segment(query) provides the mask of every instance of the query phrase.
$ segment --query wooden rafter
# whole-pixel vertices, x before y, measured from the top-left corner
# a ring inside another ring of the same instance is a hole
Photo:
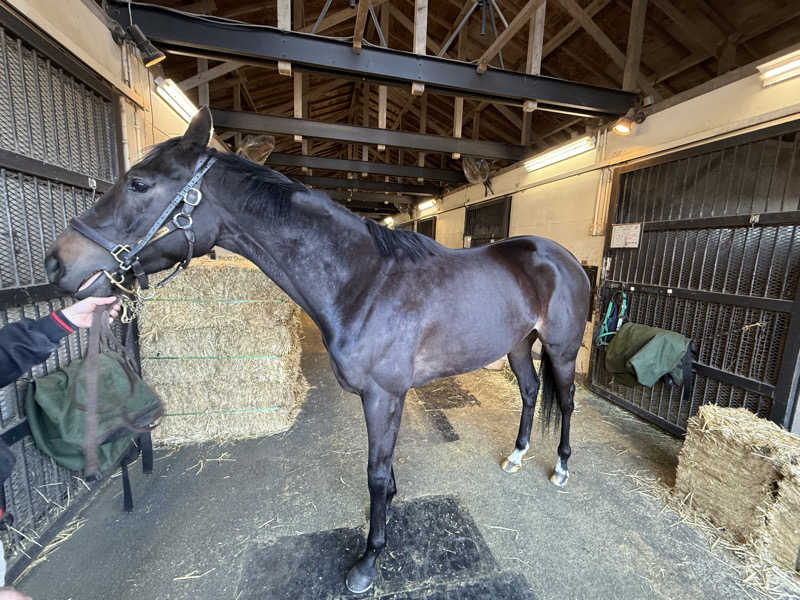
[[[540,5],[544,4],[545,0],[529,0],[524,7],[520,10],[509,24],[508,28],[504,30],[478,59],[477,68],[478,72],[486,72],[489,63],[508,42],[528,21]]]
[[[428,0],[415,0],[413,38],[413,45],[412,49],[415,54],[426,54],[427,38],[428,8]],[[411,88],[412,95],[419,95],[423,94],[425,88],[424,83],[413,82]]]
[[[238,69],[244,64],[242,63],[233,61],[229,61],[220,64],[212,68],[208,68],[204,71],[177,83],[181,90],[186,91],[198,86],[202,84],[206,84],[213,80]]]
[[[317,29],[316,33],[319,34],[327,30],[356,16],[357,12],[357,8],[349,8],[349,7],[329,14],[324,18]],[[388,0],[372,0],[371,3],[374,9]],[[313,23],[304,27],[299,31],[307,32],[311,32],[314,26]]]
[[[355,54],[360,54],[362,45],[367,18],[369,12],[370,0],[359,0],[356,9],[356,16],[353,37],[353,43],[352,47]]]
[[[633,91],[636,87],[644,33],[646,12],[647,8],[647,0],[633,0],[632,9],[630,19],[626,57],[623,78],[623,89]]]
[[[579,6],[575,0],[557,0],[578,22],[619,68],[624,70],[626,59],[625,55],[620,51],[614,43],[602,30],[584,10]],[[642,88],[650,95],[657,96],[657,94],[651,83],[642,76],[640,72],[636,74],[636,80]]]

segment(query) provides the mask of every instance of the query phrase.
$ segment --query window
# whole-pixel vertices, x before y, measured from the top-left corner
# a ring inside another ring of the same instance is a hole
[[[474,247],[488,244],[508,237],[511,200],[511,195],[502,198],[467,207],[464,231],[464,247]]]
[[[429,218],[428,218],[417,221],[416,228],[417,232],[433,239],[435,239],[436,225],[436,217],[434,216]]]

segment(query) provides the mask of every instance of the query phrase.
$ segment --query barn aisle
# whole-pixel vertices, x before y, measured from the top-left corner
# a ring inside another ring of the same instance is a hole
[[[555,457],[555,439],[538,440],[532,457],[516,475],[505,475],[497,464],[512,446],[518,423],[518,400],[499,373],[464,376],[420,391],[409,396],[394,467],[399,489],[389,528],[398,530],[387,549],[382,578],[370,597],[539,599],[562,598],[740,598],[734,567],[720,551],[709,551],[705,541],[639,488],[632,477],[669,477],[676,461],[678,442],[582,390],[576,401],[570,483],[564,491],[551,486],[547,478]],[[294,427],[283,435],[224,446],[204,445],[159,452],[153,476],[133,475],[136,511],[123,514],[116,480],[106,487],[82,514],[86,524],[18,585],[35,600],[82,600],[327,598],[343,594],[342,573],[361,541],[368,499],[365,468],[366,438],[359,400],[338,388],[317,331],[306,321],[302,368],[312,388]]]

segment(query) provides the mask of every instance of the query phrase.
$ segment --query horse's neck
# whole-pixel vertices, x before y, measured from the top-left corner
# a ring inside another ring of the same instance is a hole
[[[247,214],[233,214],[231,219],[226,219],[218,244],[252,261],[296,302],[319,326],[324,336],[333,330],[334,322],[339,321],[348,298],[362,295],[362,288],[375,278],[381,267],[374,245],[363,222],[355,216],[333,208],[317,207],[302,201],[292,206],[291,213],[286,219],[257,218]]]

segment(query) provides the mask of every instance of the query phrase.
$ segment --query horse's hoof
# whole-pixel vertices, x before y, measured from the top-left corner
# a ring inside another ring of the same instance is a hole
[[[375,576],[369,576],[360,572],[356,563],[349,571],[346,578],[346,587],[351,593],[362,594],[370,590],[373,586]]]
[[[550,481],[558,487],[564,487],[568,481],[569,475],[568,471],[565,464],[562,464],[562,460],[559,460],[556,465],[554,471],[550,477]]]
[[[507,473],[514,473],[520,470],[522,464],[512,462],[507,458],[502,461],[501,466],[502,470]]]
[[[556,487],[564,487],[568,481],[569,475],[568,473],[562,473],[560,474],[555,472],[550,476],[550,480]]]

